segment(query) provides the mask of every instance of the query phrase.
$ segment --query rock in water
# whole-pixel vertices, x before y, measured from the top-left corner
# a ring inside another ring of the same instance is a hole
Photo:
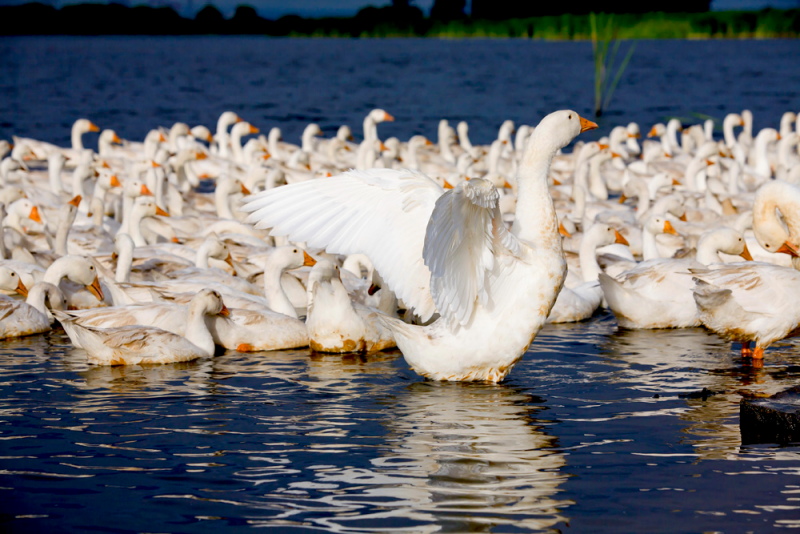
[[[800,442],[800,386],[796,386],[766,399],[743,399],[740,404],[740,429],[742,444],[767,443],[787,444],[794,442]]]

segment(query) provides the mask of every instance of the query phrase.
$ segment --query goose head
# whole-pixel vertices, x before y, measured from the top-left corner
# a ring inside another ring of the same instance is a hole
[[[230,312],[224,303],[221,295],[218,291],[210,289],[203,289],[194,296],[190,302],[189,309],[199,311],[208,315],[217,315],[228,316]]]
[[[100,301],[104,301],[104,295],[100,283],[97,271],[93,263],[86,257],[74,255],[66,255],[58,259],[51,264],[46,271],[43,280],[54,285],[58,285],[62,278],[66,278],[72,281],[82,285]]]
[[[8,267],[3,265],[4,266],[0,266],[0,289],[18,293],[24,297],[28,296],[28,289],[22,281],[18,274],[15,271]]]
[[[580,133],[597,128],[597,124],[582,117],[577,112],[570,110],[559,110],[548,115],[542,119],[532,134],[532,142],[527,145],[531,147],[539,147],[544,150],[554,153],[558,150],[568,145]]]

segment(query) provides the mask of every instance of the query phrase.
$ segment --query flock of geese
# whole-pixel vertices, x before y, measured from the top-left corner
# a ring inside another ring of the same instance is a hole
[[[754,132],[750,111],[726,115],[719,138],[712,121],[684,127],[676,120],[654,125],[643,138],[636,123],[615,127],[599,141],[584,142],[577,136],[598,126],[570,109],[552,112],[533,127],[504,121],[491,145],[471,144],[467,124],[440,121],[436,143],[418,134],[405,141],[379,138],[378,125],[394,117],[378,108],[364,117],[362,141],[355,143],[350,127],[342,126],[334,137],[324,138],[318,124],[309,124],[299,145],[284,141],[277,126],[265,134],[230,110],[220,116],[215,130],[183,123],[151,130],[142,141],[126,140],[84,118],[74,122],[70,148],[26,137],[0,142],[0,236],[0,339],[45,332],[58,324],[94,365],[124,365],[179,362],[213,356],[218,348],[250,352],[305,347],[318,352],[373,352],[397,346],[415,372],[434,380],[499,382],[506,376],[547,322],[579,322],[608,307],[624,329],[704,327],[740,345],[743,361],[759,367],[769,344],[800,332],[800,195],[799,116],[787,111],[777,127]],[[83,145],[87,132],[99,132],[96,150]]]

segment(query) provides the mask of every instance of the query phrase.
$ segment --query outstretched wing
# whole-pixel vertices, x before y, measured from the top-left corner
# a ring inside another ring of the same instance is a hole
[[[430,292],[430,273],[422,258],[425,231],[437,198],[444,192],[441,187],[425,175],[411,170],[373,169],[368,171],[351,171],[329,178],[321,178],[270,189],[246,198],[242,210],[252,212],[246,219],[258,228],[271,228],[272,235],[278,235],[338,254],[364,253],[369,257],[389,288],[424,320],[429,319],[436,311]]]
[[[496,255],[501,252],[517,256],[520,249],[518,240],[505,227],[498,205],[499,193],[490,182],[482,179],[473,179],[444,194],[438,199],[427,227],[423,256],[426,264],[431,272],[431,291],[435,304],[441,315],[454,319],[462,325],[469,321],[477,303],[486,304],[489,296],[489,276],[496,266]]]

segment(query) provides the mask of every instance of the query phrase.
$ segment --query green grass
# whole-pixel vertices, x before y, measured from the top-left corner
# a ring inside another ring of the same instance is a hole
[[[800,9],[784,10],[769,9],[756,12],[660,13],[632,14],[614,14],[615,37],[622,40],[637,39],[736,38],[800,38]],[[566,15],[502,21],[487,21],[481,20],[452,22],[448,24],[434,24],[424,35],[429,37],[452,38],[486,37],[525,38],[548,40],[592,40],[591,15]]]

